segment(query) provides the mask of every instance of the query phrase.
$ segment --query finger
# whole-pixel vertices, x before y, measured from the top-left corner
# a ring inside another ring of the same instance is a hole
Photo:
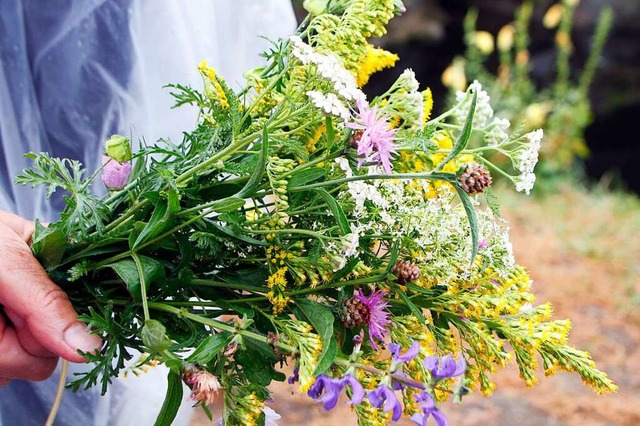
[[[21,238],[26,244],[30,243],[34,230],[34,223],[14,214],[4,211],[0,211],[0,223],[3,223],[5,225]]]
[[[58,358],[43,358],[34,356],[25,351],[21,345],[13,328],[7,326],[4,317],[0,317],[0,355],[0,376],[3,380],[12,379],[20,379],[34,381],[42,381],[49,377],[54,371],[58,361]]]
[[[32,355],[40,357],[50,357],[57,358],[58,356],[46,348],[34,337],[23,319],[10,309],[5,309],[5,313],[12,323],[20,343],[25,350]]]
[[[10,238],[12,231],[8,226],[0,224],[0,251],[3,255],[1,260],[0,275],[0,304],[24,320],[32,336],[48,350],[73,362],[83,362],[84,358],[76,351],[93,352],[101,346],[101,338],[89,334],[85,325],[77,320],[77,315],[64,291],[54,284],[34,257],[25,242],[16,237]]]

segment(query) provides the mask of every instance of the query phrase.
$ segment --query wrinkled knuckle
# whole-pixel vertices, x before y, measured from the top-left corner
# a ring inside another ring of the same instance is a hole
[[[57,308],[60,303],[64,303],[68,300],[68,296],[63,290],[58,287],[52,287],[44,290],[43,291],[39,300],[39,308],[44,311],[51,310]]]

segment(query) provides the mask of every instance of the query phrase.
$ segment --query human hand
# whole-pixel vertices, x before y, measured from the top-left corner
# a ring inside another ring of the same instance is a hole
[[[42,381],[53,373],[60,356],[72,362],[82,362],[86,360],[76,351],[93,352],[101,347],[101,339],[97,336],[89,334],[86,325],[77,319],[77,315],[64,291],[51,281],[45,271],[33,256],[29,246],[34,227],[33,223],[13,214],[0,211],[0,387],[15,379]]]

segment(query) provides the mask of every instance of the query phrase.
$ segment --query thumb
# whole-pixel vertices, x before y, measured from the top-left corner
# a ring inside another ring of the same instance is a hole
[[[77,315],[64,291],[50,280],[46,272],[32,255],[30,249],[22,237],[14,232],[15,228],[0,222],[0,253],[4,253],[0,259],[0,303],[12,312],[12,317],[18,317],[24,322],[35,339],[48,350],[72,362],[81,362],[85,359],[76,351],[92,352],[100,348],[101,344],[100,338],[89,333],[86,325],[77,319]]]

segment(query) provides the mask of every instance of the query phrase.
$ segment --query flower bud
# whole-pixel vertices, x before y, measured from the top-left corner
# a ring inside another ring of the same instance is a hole
[[[327,9],[328,1],[326,0],[305,0],[303,3],[303,8],[313,15],[320,15],[326,13]]]
[[[117,162],[122,163],[129,161],[132,157],[132,153],[130,139],[126,137],[119,135],[114,135],[106,141],[105,145],[106,151],[106,155]]]
[[[105,186],[110,190],[120,190],[124,188],[128,180],[132,170],[131,163],[129,161],[121,163],[107,156],[103,156],[102,161],[103,165],[101,178]]]
[[[166,329],[163,324],[156,320],[147,320],[141,332],[142,341],[148,352],[161,352],[167,349],[171,346],[171,342],[166,335]]]

